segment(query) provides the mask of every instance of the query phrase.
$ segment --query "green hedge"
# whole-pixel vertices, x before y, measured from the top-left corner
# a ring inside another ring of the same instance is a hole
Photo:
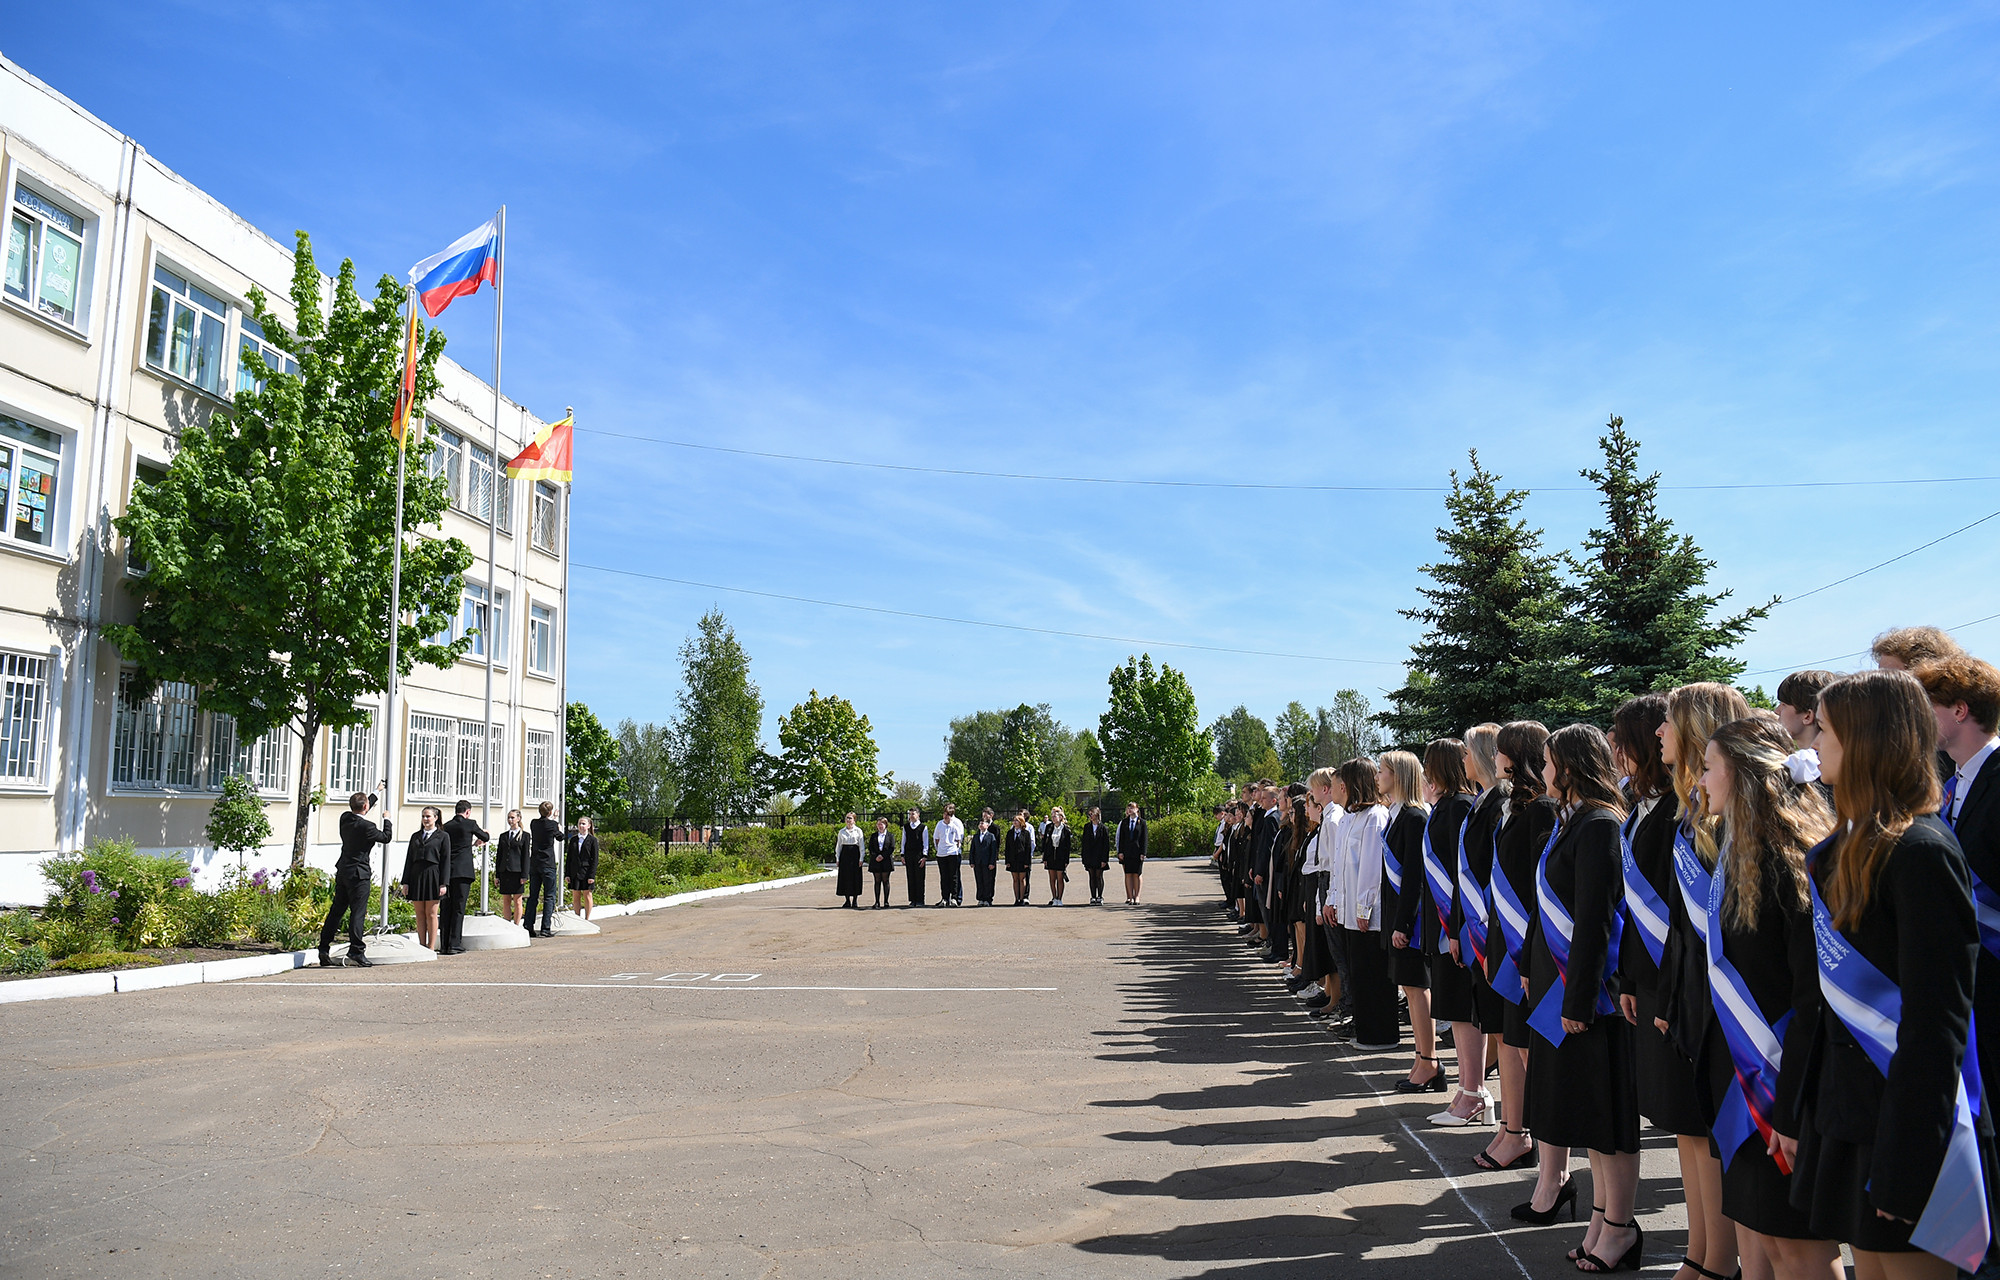
[[[782,849],[774,850],[768,844],[727,838],[720,848],[679,846],[670,851],[643,832],[613,833],[602,841],[595,900],[606,903],[627,902],[704,889],[810,873],[820,869],[820,859],[794,856]],[[783,835],[776,830],[759,834]],[[831,847],[830,833],[825,843]]]
[[[842,824],[790,824],[781,828],[758,827],[728,829],[723,833],[722,848],[731,854],[742,856],[764,856],[795,862],[809,862],[816,865],[835,861],[834,840]]]
[[[1150,857],[1208,856],[1212,853],[1215,825],[1214,820],[1205,813],[1192,812],[1175,814],[1148,822],[1148,853]]]

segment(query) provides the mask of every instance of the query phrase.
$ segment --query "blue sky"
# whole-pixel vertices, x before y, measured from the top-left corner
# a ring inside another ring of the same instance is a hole
[[[1669,485],[1988,475],[1999,359],[1995,6],[1019,3],[1015,5],[108,5],[84,2],[12,12],[3,50],[278,238],[309,228],[321,257],[394,273],[509,205],[508,394],[606,432],[882,462],[1045,473],[1433,487],[1474,448],[1511,483],[1574,486],[1608,412],[1622,414]],[[1189,675],[1206,716],[1392,687],[1415,630],[1404,618],[1442,511],[1437,494],[1218,492],[901,475],[711,454],[586,433],[579,438],[573,554],[576,562],[794,595],[1068,630],[1359,660],[1333,663],[1156,648]],[[1109,671],[1132,647],[857,613],[577,570],[572,583],[571,690],[606,718],[666,719],[675,703],[675,648],[710,604],[728,612],[775,718],[813,688],[850,697],[874,722],[886,769],[927,779],[952,714],[1046,700],[1071,725],[1095,725]],[[1930,486],[1669,492],[1665,506],[1745,600],[1803,593],[2000,509],[2000,482]],[[1960,623],[1998,611],[1996,522],[1777,612],[1739,652],[1757,671],[1849,653],[1892,623]],[[1556,546],[1575,543],[1594,514],[1586,494],[1550,490],[1528,508]],[[486,298],[446,315],[454,357],[490,368]],[[2000,649],[2000,621],[1963,633],[1975,652]]]

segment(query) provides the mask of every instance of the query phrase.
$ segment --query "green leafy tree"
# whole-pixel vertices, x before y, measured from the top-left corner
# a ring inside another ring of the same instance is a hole
[[[765,758],[761,748],[763,697],[749,676],[749,658],[719,609],[703,615],[696,633],[685,640],[680,650],[684,684],[679,696],[679,712],[672,725],[675,770],[681,783],[680,814],[703,823],[714,823],[754,812],[764,795]]]
[[[1245,776],[1251,779],[1269,778],[1279,782],[1284,780],[1283,762],[1278,756],[1274,747],[1267,744],[1260,756],[1250,764]]]
[[[579,816],[591,816],[598,826],[620,824],[627,812],[628,798],[620,765],[619,745],[584,702],[570,702],[565,719],[564,819],[572,822]]]
[[[898,814],[904,813],[911,808],[925,808],[928,799],[923,785],[913,780],[892,783],[887,796],[887,807]]]
[[[1216,754],[1215,771],[1226,779],[1237,781],[1264,776],[1254,772],[1255,765],[1273,745],[1269,728],[1260,718],[1253,715],[1242,704],[1210,725],[1209,732]]]
[[[396,445],[389,432],[402,361],[404,287],[385,274],[371,304],[360,298],[352,261],[343,261],[328,310],[307,234],[299,232],[290,297],[298,327],[285,327],[253,286],[248,302],[269,343],[297,361],[296,375],[272,368],[250,348],[240,358],[259,386],[237,392],[232,409],[183,424],[166,478],[136,491],[115,526],[148,569],[125,583],[139,605],[134,623],[107,627],[104,634],[135,669],[140,697],[163,680],[194,685],[201,709],[232,715],[241,741],[288,728],[299,741],[292,867],[304,867],[320,730],[365,722],[361,701],[383,693],[389,676],[389,587],[395,542]],[[456,537],[404,537],[398,665],[405,677],[419,664],[450,667],[471,642],[433,643],[457,612],[470,550]],[[413,467],[406,483],[402,534],[436,527],[447,507],[444,480]],[[437,393],[435,366],[445,340],[435,329],[424,334],[415,381],[418,407]]]
[[[628,718],[620,722],[617,732],[618,758],[617,769],[624,783],[626,797],[633,815],[663,820],[674,812],[679,796],[679,787],[674,765],[670,726],[650,722],[642,724]]]
[[[973,712],[950,720],[946,744],[946,761],[956,761],[964,764],[989,798],[1001,797],[1005,791],[1005,770],[1001,742],[1001,732],[1006,713],[998,710]]]
[[[1770,710],[1775,710],[1775,702],[1760,684],[1750,688],[1738,687],[1749,706],[1755,709]]]
[[[1210,771],[1214,757],[1209,735],[1201,728],[1195,697],[1184,674],[1163,663],[1156,671],[1148,653],[1112,669],[1109,678],[1109,705],[1099,720],[1097,740],[1106,780],[1128,800],[1137,800],[1146,813],[1158,815],[1195,802],[1198,780]]]
[[[1024,703],[1004,715],[1000,735],[1003,791],[1009,808],[1024,807],[1035,813],[1044,813],[1058,798],[1058,793],[1066,780],[1063,774],[1073,742],[1070,733],[1054,719],[1047,704],[1032,706]]]
[[[1218,774],[1212,771],[1203,775],[1195,784],[1195,795],[1190,807],[1192,811],[1204,814],[1210,813],[1217,806],[1228,802],[1234,797],[1229,784]]]
[[[1636,694],[1702,681],[1731,682],[1746,665],[1724,655],[1742,641],[1777,601],[1718,618],[1715,613],[1732,592],[1704,590],[1716,562],[1705,557],[1690,536],[1675,533],[1672,521],[1657,510],[1659,473],[1639,474],[1639,443],[1614,414],[1599,442],[1604,466],[1579,472],[1599,488],[1605,523],[1587,533],[1580,557],[1567,558],[1575,579],[1574,602],[1563,643],[1587,675],[1581,716],[1606,725],[1619,703]]]
[[[985,790],[966,763],[956,759],[948,760],[935,776],[936,801],[954,803],[960,816],[968,821],[974,820],[986,802]]]
[[[246,777],[232,775],[224,779],[222,793],[212,806],[205,830],[209,843],[219,850],[238,853],[241,867],[248,851],[259,848],[272,837],[273,831],[261,799]]]
[[[1323,709],[1317,717],[1296,700],[1292,700],[1273,722],[1273,744],[1281,762],[1283,779],[1287,781],[1304,781],[1314,767],[1313,756],[1321,720],[1325,715]]]
[[[1568,600],[1553,557],[1541,549],[1541,534],[1518,515],[1527,495],[1523,490],[1501,490],[1497,476],[1482,467],[1474,450],[1468,476],[1453,470],[1446,505],[1452,523],[1436,532],[1445,555],[1422,569],[1435,585],[1418,588],[1426,603],[1402,614],[1424,625],[1424,635],[1412,648],[1407,683],[1388,695],[1392,707],[1378,718],[1398,742],[1410,745],[1460,733],[1477,722],[1533,718],[1556,724],[1575,717],[1582,689],[1581,666],[1563,650]]]
[[[783,750],[776,759],[772,777],[776,786],[798,794],[802,814],[810,821],[836,822],[848,811],[865,812],[877,804],[888,783],[877,771],[879,753],[868,717],[857,714],[849,700],[832,695],[822,698],[812,689],[807,700],[795,706],[789,715],[780,717],[778,737]]]
[[[1315,744],[1315,766],[1334,766],[1356,757],[1372,757],[1382,749],[1380,730],[1376,724],[1372,707],[1367,697],[1353,688],[1336,691],[1332,707],[1320,709]]]

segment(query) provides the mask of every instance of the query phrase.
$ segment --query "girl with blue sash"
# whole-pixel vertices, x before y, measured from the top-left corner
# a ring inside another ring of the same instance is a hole
[[[1416,1055],[1407,1077],[1394,1086],[1399,1093],[1444,1092],[1448,1085],[1436,1058],[1436,1037],[1428,990],[1429,974],[1420,946],[1420,908],[1428,898],[1422,853],[1423,839],[1429,814],[1420,801],[1422,784],[1421,764],[1411,752],[1392,750],[1381,755],[1376,775],[1382,803],[1390,816],[1384,839],[1384,922],[1380,930],[1392,977],[1406,998]]]
[[[1818,971],[1805,864],[1806,852],[1832,829],[1833,815],[1816,787],[1795,780],[1786,760],[1794,746],[1780,719],[1768,711],[1720,726],[1705,748],[1700,787],[1706,815],[1722,820],[1726,836],[1710,886],[1705,920],[1711,1013],[1701,1037],[1697,1084],[1711,1124],[1713,1151],[1722,1166],[1721,1209],[1734,1224],[1745,1275],[1836,1280],[1841,1267],[1837,1243],[1815,1237],[1808,1215],[1790,1204],[1790,1166],[1771,1154],[1779,1134],[1794,1131],[1797,1096],[1778,1092],[1781,1081],[1795,1089],[1800,1076],[1782,1077],[1784,1060],[1809,1052],[1808,1036],[1819,1004]]]
[[[1538,1141],[1588,1149],[1596,1211],[1575,1258],[1577,1269],[1592,1274],[1639,1267],[1644,1239],[1633,1214],[1639,1174],[1639,1129],[1630,1027],[1618,1013],[1610,992],[1623,891],[1620,830],[1623,808],[1608,741],[1596,726],[1577,724],[1558,730],[1548,741],[1543,783],[1563,808],[1562,822],[1542,855],[1535,880],[1539,914],[1530,946],[1531,1041],[1528,1070],[1526,1122]],[[1551,1209],[1568,1204],[1573,1215],[1576,1189],[1565,1177]]]
[[[1451,957],[1464,967],[1472,981],[1472,1017],[1469,1025],[1482,1043],[1477,1058],[1482,1066],[1480,1087],[1468,1090],[1462,1073],[1460,1093],[1448,1111],[1431,1116],[1431,1123],[1450,1126],[1492,1122],[1495,1102],[1482,1080],[1496,1062],[1507,1002],[1495,993],[1487,976],[1486,957],[1499,938],[1489,905],[1491,867],[1509,788],[1496,771],[1499,724],[1474,725],[1465,735],[1466,759],[1480,792],[1460,830],[1456,890],[1447,944]],[[1453,1039],[1462,1065],[1470,1058],[1470,1048],[1463,1030],[1455,1030]]]
[[[1484,1038],[1473,1021],[1473,978],[1452,947],[1461,836],[1474,804],[1474,787],[1467,768],[1465,746],[1458,738],[1440,738],[1427,745],[1424,756],[1424,789],[1432,808],[1423,833],[1421,861],[1425,890],[1418,908],[1418,923],[1428,976],[1432,1019],[1451,1023],[1459,1093],[1453,1097],[1458,1108],[1471,1096],[1483,1122],[1491,1100],[1483,1086],[1485,1061]],[[1441,1113],[1448,1123],[1463,1124],[1454,1112]]]
[[[1663,896],[1672,916],[1659,965],[1658,998],[1653,1027],[1670,1040],[1691,1092],[1695,1076],[1692,1064],[1700,1055],[1700,1036],[1709,1019],[1706,913],[1712,873],[1719,850],[1719,820],[1705,815],[1697,787],[1707,741],[1721,725],[1746,717],[1751,710],[1739,690],[1718,682],[1701,682],[1676,688],[1668,696],[1667,716],[1656,732],[1663,762],[1672,768],[1672,784],[1677,807],[1670,854],[1672,892]],[[1684,1269],[1712,1277],[1729,1277],[1739,1268],[1735,1225],[1722,1211],[1722,1168],[1709,1143],[1704,1115],[1696,1135],[1682,1135],[1677,1143],[1690,1226]]]
[[[1514,721],[1501,728],[1496,745],[1496,772],[1509,785],[1488,885],[1493,928],[1487,958],[1487,976],[1493,992],[1506,1001],[1499,1058],[1503,1127],[1474,1162],[1485,1168],[1497,1170],[1537,1161],[1538,1153],[1523,1124],[1529,1030],[1526,1000],[1527,941],[1533,930],[1535,873],[1539,858],[1557,824],[1557,806],[1542,790],[1547,729],[1537,721]],[[1550,1212],[1561,1185],[1559,1173],[1536,1191],[1529,1210]],[[1539,1151],[1539,1161],[1557,1170],[1567,1169],[1567,1148],[1550,1147]]]
[[[1992,1129],[1978,1097],[1977,1053],[1970,1033],[1978,930],[1969,871],[1953,835],[1935,816],[1942,796],[1936,768],[1937,725],[1922,686],[1906,672],[1884,670],[1853,674],[1828,686],[1820,696],[1819,768],[1834,790],[1837,830],[1808,856],[1821,996],[1805,1054],[1786,1053],[1779,1092],[1800,1094],[1796,1147],[1781,1133],[1779,1146],[1794,1168],[1791,1203],[1808,1213],[1813,1234],[1850,1244],[1860,1278],[1947,1280],[1955,1268],[1978,1269],[1991,1241]]]

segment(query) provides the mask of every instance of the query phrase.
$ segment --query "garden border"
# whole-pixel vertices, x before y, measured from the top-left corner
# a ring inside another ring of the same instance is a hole
[[[63,975],[0,983],[0,1004],[133,992],[269,976],[305,967],[317,967],[316,948],[214,961],[201,961],[129,970]],[[810,874],[713,888],[622,904],[611,904],[593,909],[593,919],[622,917],[710,899],[810,882],[834,875],[830,870]]]

